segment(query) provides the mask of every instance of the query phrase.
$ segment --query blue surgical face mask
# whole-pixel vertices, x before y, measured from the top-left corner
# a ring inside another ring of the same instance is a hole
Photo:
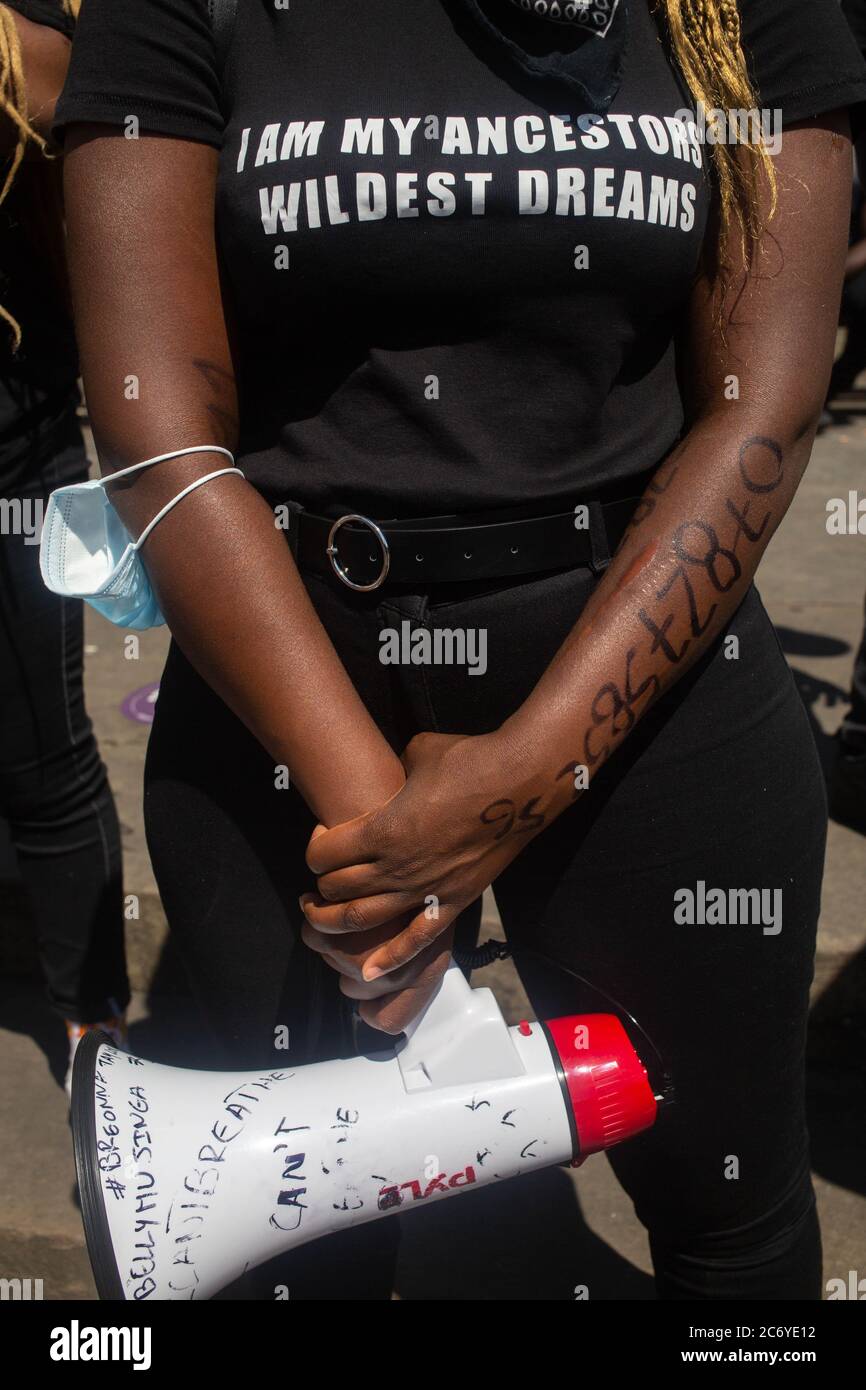
[[[181,490],[145,527],[137,541],[133,541],[107,495],[106,488],[114,480],[166,459],[193,452],[218,452],[232,458],[229,451],[217,446],[207,445],[176,451],[136,464],[102,478],[59,488],[50,494],[41,533],[40,568],[45,585],[56,594],[85,600],[111,622],[128,629],[144,629],[160,625],[165,621],[138,551],[157,523],[191,490],[227,472],[243,475],[237,467],[223,468],[196,480]]]

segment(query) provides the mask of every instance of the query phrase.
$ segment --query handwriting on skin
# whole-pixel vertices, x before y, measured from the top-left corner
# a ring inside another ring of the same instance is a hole
[[[726,595],[742,577],[743,568],[738,549],[757,544],[764,536],[773,514],[766,501],[783,481],[783,456],[779,444],[769,437],[754,435],[745,440],[738,454],[738,473],[742,488],[741,495],[725,499],[725,511],[732,527],[722,538],[713,525],[698,517],[677,525],[670,546],[675,565],[654,595],[655,606],[641,605],[635,614],[649,636],[645,644],[628,646],[621,677],[603,682],[589,703],[589,726],[583,738],[582,761],[588,768],[596,767],[612,753],[614,742],[625,736],[669,684],[672,673],[694,642],[708,631],[718,611],[718,603],[712,600],[702,613],[693,577],[702,574],[715,594]],[[538,794],[521,806],[507,797],[490,803],[480,814],[481,823],[497,826],[492,839],[500,840],[509,835],[538,832],[547,821],[554,793],[547,802]],[[628,532],[633,532],[651,515],[679,469],[671,458],[651,481],[630,522]],[[554,783],[573,773],[582,758],[573,759],[554,775]],[[635,673],[647,657],[656,658],[655,667],[639,681]],[[682,613],[672,599],[678,594],[684,599],[688,633],[682,633]],[[636,560],[620,583],[623,588],[635,570]],[[572,801],[582,793],[576,789]]]

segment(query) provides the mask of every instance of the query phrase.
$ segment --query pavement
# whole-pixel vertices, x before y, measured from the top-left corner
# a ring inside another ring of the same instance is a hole
[[[556,1169],[487,1189],[414,1214],[405,1221],[395,1297],[411,1300],[571,1300],[578,1285],[587,1285],[591,1299],[651,1300],[654,1296],[646,1236],[604,1158],[596,1155],[577,1171]],[[0,1277],[42,1278],[45,1299],[95,1299],[78,1211],[63,1075],[65,1060],[64,1028],[45,1005],[29,922],[0,825]],[[866,838],[831,822],[813,996],[808,1083],[815,1180],[823,1231],[826,1280],[866,1268]],[[831,761],[833,735],[845,711],[854,651],[862,631],[866,567],[866,544],[862,535],[830,535],[826,525],[828,499],[866,494],[866,394],[854,394],[834,406],[834,424],[819,437],[804,481],[760,568],[758,583],[796,677],[825,766]],[[130,1049],[161,1060],[190,1061],[201,1054],[201,1035],[182,971],[172,951],[145,847],[141,811],[141,774],[152,704],[166,646],[165,630],[144,631],[136,641],[87,610],[87,700],[116,797],[122,829],[129,918],[126,928],[132,986]],[[510,1022],[532,1016],[511,965],[499,962],[476,978],[493,987]],[[492,899],[485,906],[485,935],[500,935]]]

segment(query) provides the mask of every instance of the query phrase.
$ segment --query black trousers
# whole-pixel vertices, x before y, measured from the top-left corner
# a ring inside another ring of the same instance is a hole
[[[866,752],[866,621],[864,627],[858,650],[855,656],[850,696],[851,706],[841,725],[842,741],[846,748],[859,753]]]
[[[842,296],[841,317],[847,328],[846,342],[842,353],[833,366],[827,397],[830,402],[838,395],[851,390],[856,379],[866,366],[866,272],[861,271],[845,283]]]
[[[7,820],[36,924],[40,955],[50,1003],[60,1016],[80,1022],[98,1022],[125,1008],[129,999],[124,949],[121,850],[119,826],[111,791],[83,700],[83,604],[60,598],[46,588],[39,572],[39,548],[20,530],[19,517],[39,520],[51,489],[87,479],[87,458],[73,409],[68,411],[33,446],[33,458],[23,481],[2,493],[6,532],[0,541],[0,814]]]
[[[826,830],[826,795],[808,722],[775,634],[755,588],[750,589],[727,630],[740,641],[737,659],[726,657],[724,634],[638,726],[581,799],[529,845],[493,886],[509,942],[542,951],[546,960],[518,954],[517,963],[538,1017],[573,1012],[581,1002],[559,964],[575,969],[627,1006],[660,1048],[676,1080],[678,1099],[653,1130],[609,1152],[610,1162],[650,1234],[659,1294],[665,1298],[815,1300],[821,1295],[820,1241],[810,1178],[804,1103],[804,1044]],[[219,1045],[214,1061],[259,1066],[273,1061],[274,1027],[290,1024],[293,1060],[337,1055],[346,1042],[334,977],[299,941],[298,894],[312,884],[303,857],[313,820],[295,792],[275,789],[272,760],[171,646],[147,755],[145,803],[149,847],[171,926]],[[571,627],[597,580],[584,568],[506,584],[440,586],[425,593],[355,594],[335,581],[309,576],[308,589],[346,667],[386,738],[398,750],[419,730],[474,733],[493,729],[523,701]],[[293,1254],[289,1282],[292,1297],[386,1297],[393,1218]],[[487,635],[487,674],[471,675],[466,667],[381,665],[379,633],[408,619],[414,626],[483,629]],[[675,921],[675,893],[705,887],[781,890],[781,930],[754,924],[684,925]]]

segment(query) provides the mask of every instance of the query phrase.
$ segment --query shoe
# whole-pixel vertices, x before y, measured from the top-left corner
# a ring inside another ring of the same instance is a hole
[[[69,1020],[65,1020],[69,1047],[69,1060],[64,1085],[68,1096],[71,1101],[73,1065],[76,1052],[79,1044],[86,1033],[95,1030],[101,1030],[107,1033],[116,1047],[125,1051],[128,1043],[128,1028],[125,1015],[120,1014],[98,1022],[84,1024]]]
[[[841,738],[838,743],[837,757],[831,775],[828,792],[830,818],[866,836],[866,749],[846,744]]]

